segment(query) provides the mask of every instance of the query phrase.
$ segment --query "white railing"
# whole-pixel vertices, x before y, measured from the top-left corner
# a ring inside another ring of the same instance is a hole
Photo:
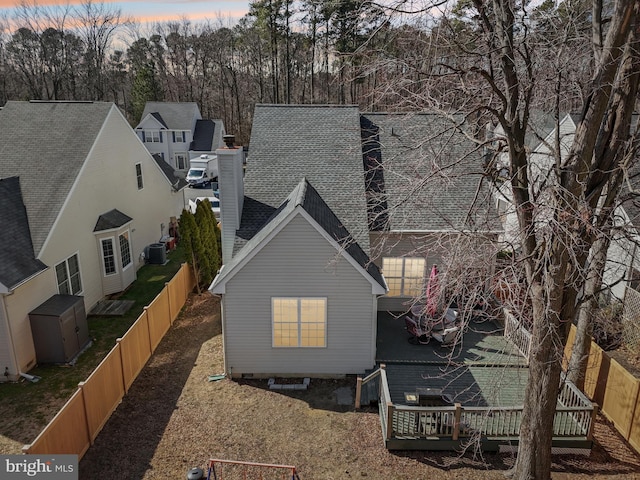
[[[410,440],[419,440],[445,439],[454,440],[472,437],[490,437],[495,440],[503,439],[512,440],[519,436],[523,412],[523,406],[501,407],[464,407],[457,403],[451,406],[425,407],[419,406],[393,405],[389,391],[386,371],[382,369],[373,373],[380,376],[379,395],[379,408],[383,437],[387,440],[395,439]],[[591,439],[594,418],[598,409],[574,385],[563,378],[558,398],[558,406],[554,415],[553,433],[554,437]]]
[[[530,332],[524,328],[521,322],[516,319],[509,309],[504,309],[505,325],[504,336],[515,345],[528,362],[529,360],[531,345],[531,340],[532,336]]]

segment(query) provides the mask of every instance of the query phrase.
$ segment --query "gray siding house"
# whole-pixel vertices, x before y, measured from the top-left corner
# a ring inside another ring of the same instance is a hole
[[[211,293],[221,295],[225,369],[231,376],[336,376],[363,372],[375,365],[378,311],[407,311],[422,287],[431,265],[442,258],[443,238],[462,232],[493,236],[498,221],[486,223],[492,204],[482,182],[482,157],[480,149],[435,116],[413,115],[361,114],[356,106],[256,105],[246,172],[243,182],[241,149],[231,146],[216,151],[219,163],[223,266],[210,288]],[[447,147],[452,152],[437,169],[436,162]],[[448,178],[429,190],[428,178]]]

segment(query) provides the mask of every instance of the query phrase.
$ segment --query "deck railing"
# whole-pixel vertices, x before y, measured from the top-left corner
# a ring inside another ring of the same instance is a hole
[[[522,355],[526,358],[527,362],[529,361],[531,342],[532,335],[529,331],[525,329],[520,321],[516,319],[516,318],[509,309],[503,309],[504,311],[505,323],[504,336],[516,346]]]
[[[386,441],[393,439],[457,440],[473,437],[510,440],[516,439],[519,434],[523,411],[523,406],[501,407],[487,407],[463,406],[458,403],[451,406],[425,407],[420,406],[396,405],[392,402],[387,383],[387,375],[385,369],[380,369],[379,410],[383,435]],[[558,404],[554,417],[553,437],[586,439],[591,441],[593,424],[597,409],[574,385],[563,378],[558,399]]]

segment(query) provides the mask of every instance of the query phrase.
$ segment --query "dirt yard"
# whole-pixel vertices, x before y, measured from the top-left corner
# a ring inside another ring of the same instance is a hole
[[[389,452],[383,447],[377,411],[357,411],[351,406],[337,405],[335,391],[341,387],[355,388],[355,379],[333,380],[312,380],[308,391],[270,391],[266,381],[208,381],[209,375],[222,373],[222,345],[217,300],[207,295],[192,298],[95,442],[80,462],[80,479],[184,479],[192,467],[204,468],[210,458],[296,465],[301,480],[322,480],[358,478],[377,480],[402,479],[502,479],[513,460],[511,455],[488,454],[483,458],[451,453],[416,452]],[[640,458],[629,449],[611,427],[600,417],[596,430],[597,444],[590,457],[558,456],[554,465],[553,480],[604,479],[640,479]],[[243,477],[224,476],[228,480]]]

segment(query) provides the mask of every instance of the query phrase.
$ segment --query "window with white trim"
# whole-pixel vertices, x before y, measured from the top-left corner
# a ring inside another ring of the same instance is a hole
[[[415,297],[420,295],[424,285],[425,275],[426,260],[422,258],[401,257],[397,258],[383,257],[382,271],[389,288],[388,296],[398,296]]]
[[[139,163],[135,165],[136,174],[138,190],[143,189],[143,185],[142,168],[140,163]]]
[[[326,347],[327,298],[286,298],[280,297],[272,299],[272,315],[273,347]]]
[[[155,130],[145,130],[144,132],[145,138],[145,142],[148,143],[162,143],[162,132]]]
[[[101,239],[102,252],[103,258],[103,263],[104,271],[105,275],[111,275],[116,273],[115,252],[112,238]]]
[[[131,252],[129,240],[129,232],[127,231],[119,235],[119,242],[121,258],[122,266],[122,270],[126,267],[131,264]]]
[[[180,152],[182,153],[175,153],[175,155],[176,169],[181,170],[186,170],[188,165],[187,160],[187,155],[188,154]]]
[[[82,286],[78,255],[75,254],[55,266],[56,278],[57,279],[58,291],[61,294],[69,294],[76,295],[82,293]]]
[[[173,134],[173,139],[174,143],[184,143],[186,140],[186,132],[184,131],[174,131]]]

